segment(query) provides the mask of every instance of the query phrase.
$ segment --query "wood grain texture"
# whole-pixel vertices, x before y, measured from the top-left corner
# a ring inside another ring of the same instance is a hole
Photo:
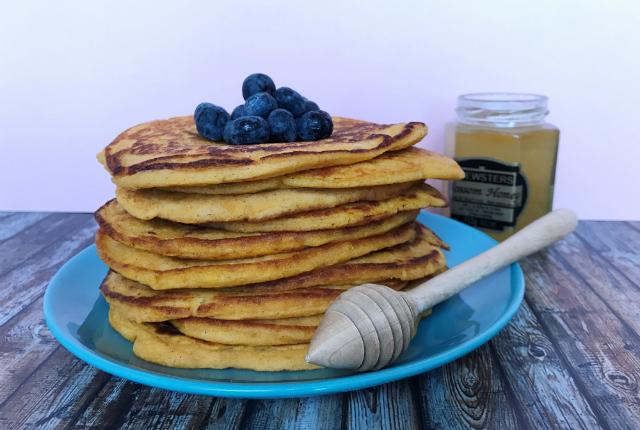
[[[609,428],[622,429],[634,428],[640,414],[640,401],[637,382],[640,375],[640,359],[636,350],[640,340],[637,334],[615,316],[579,275],[562,265],[562,258],[554,247],[547,252],[542,252],[521,262],[529,285],[526,295],[536,316],[562,354],[565,365],[569,368],[600,423],[607,422]]]
[[[139,384],[128,381],[124,379],[111,376],[104,386],[98,391],[94,397],[72,424],[72,428],[83,429],[102,429],[117,428],[121,426],[131,407],[132,400],[143,386]]]
[[[487,345],[482,347],[451,363],[418,376],[421,411],[425,428],[450,429],[521,429],[516,414],[507,397],[508,395],[503,379]]]
[[[206,414],[215,400],[211,397],[181,393],[152,388],[128,382],[124,383],[120,378],[111,378],[116,380],[116,384],[126,385],[125,390],[131,392],[127,403],[121,403],[115,415],[116,419],[109,427],[102,425],[110,420],[101,413],[102,406],[94,401],[87,409],[82,418],[90,418],[92,409],[97,412],[95,417],[88,422],[84,420],[74,424],[75,428],[104,428],[136,429],[161,428],[181,428],[188,429],[199,428],[206,418]],[[111,395],[104,400],[110,402],[114,396]],[[109,391],[102,389],[103,394]],[[108,420],[100,419],[104,417]]]
[[[382,385],[348,393],[347,412],[345,418],[346,427],[352,429],[415,429],[420,428],[421,422],[419,407],[413,395],[409,380],[405,379]]]
[[[0,304],[0,324],[4,323],[43,294],[50,280],[60,267],[73,256],[93,242],[93,235],[97,227],[95,223],[90,217],[85,215],[73,218],[73,229],[69,226],[55,230],[48,230],[48,235],[51,245],[41,246],[37,254],[30,253],[24,246],[16,246],[16,255],[21,252],[22,258],[15,257],[13,261],[20,261],[20,264],[6,270],[0,276]],[[25,236],[28,241],[31,235],[30,228],[18,234],[13,238],[0,244],[0,247]],[[4,263],[0,258],[0,264],[5,267]],[[37,230],[47,230],[44,226]],[[47,218],[38,224],[44,223]],[[56,225],[62,224],[56,221]],[[4,252],[10,252],[9,248]]]
[[[63,348],[59,348],[48,360],[24,381],[20,388],[10,396],[8,400],[0,406],[0,428],[6,429],[65,428],[81,413],[85,410],[86,406],[109,378],[107,374],[89,365],[74,357]]]
[[[593,430],[601,428],[591,408],[580,392],[578,387],[559,356],[556,348],[543,331],[528,305],[525,301],[513,319],[491,342],[491,348],[501,367],[511,388],[511,398],[515,408],[519,410],[522,421],[529,429],[556,429],[560,428],[571,429]]]
[[[583,247],[589,250],[584,254],[600,256],[612,266],[618,270],[628,278],[630,282],[638,286],[640,285],[640,228],[636,227],[631,223],[586,222],[581,224],[580,228],[576,232],[578,237],[583,240]]]
[[[71,218],[74,223],[74,229],[51,229],[43,225],[36,229],[46,234],[52,243],[41,248],[38,254],[33,255],[29,252],[24,253],[25,259],[22,264],[7,271],[0,278],[0,304],[0,388],[0,404],[5,401],[37,367],[61,346],[53,337],[46,326],[42,312],[42,299],[46,286],[53,275],[69,258],[90,244],[92,235],[96,228],[94,223],[88,215]],[[31,223],[22,223],[25,228],[0,245],[4,246],[11,241],[23,238],[28,241],[34,235],[30,230],[36,226],[30,227],[39,217],[25,216]],[[59,226],[66,222],[58,218],[40,217],[38,224],[44,224],[50,221]],[[26,249],[18,246],[17,251]]]
[[[251,400],[240,426],[243,429],[267,430],[288,429],[324,429],[328,430],[339,429],[341,425],[343,410],[343,394],[338,394],[312,397],[270,400]]]
[[[578,235],[574,235],[555,248],[567,264],[566,265],[577,277],[581,278],[600,299],[604,302],[611,312],[636,333],[640,333],[640,288],[627,277],[618,261],[628,261],[618,256],[612,256],[610,251],[608,259],[605,253],[597,252],[585,252],[585,248],[591,247],[589,241]],[[610,235],[605,239],[610,239],[614,235]],[[640,259],[640,251],[636,258]]]
[[[48,329],[45,323],[42,311],[42,299],[41,297],[23,310],[19,315],[0,327],[0,405],[5,402],[18,387],[54,352],[61,346]]]
[[[33,212],[31,213],[18,213],[14,214],[6,213],[0,217],[0,242],[9,238],[29,227],[49,215],[48,213],[40,212]]]
[[[0,275],[16,267],[46,248],[52,246],[60,238],[77,230],[79,225],[91,218],[88,214],[68,214],[54,213],[14,235],[0,244]]]
[[[90,214],[0,213],[0,422],[0,429],[116,429],[120,428],[267,429],[376,429],[491,429],[625,429],[640,427],[640,222],[581,222],[575,233],[548,250],[521,261],[526,280],[526,301],[512,322],[489,343],[450,364],[415,377],[365,390],[307,398],[272,400],[247,400],[188,395],[148,387],[108,375],[75,358],[58,344],[46,327],[42,313],[42,296],[50,278],[68,259],[92,243],[96,226]]]
[[[176,428],[195,429],[200,428],[204,425],[207,418],[207,413],[217,399],[213,397],[193,395],[169,391],[145,386],[112,376],[100,391],[72,425],[75,429],[107,429],[111,428],[130,429],[165,428]]]
[[[245,399],[237,399],[217,398],[213,404],[208,414],[208,418],[201,429],[216,429],[235,430],[240,428],[242,422],[242,418],[246,415],[247,405],[252,401]]]

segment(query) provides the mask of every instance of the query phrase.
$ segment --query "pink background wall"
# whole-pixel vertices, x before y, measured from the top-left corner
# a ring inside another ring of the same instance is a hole
[[[93,211],[113,196],[114,187],[94,155],[122,131],[141,122],[192,113],[197,104],[205,100],[232,109],[242,101],[240,89],[243,78],[254,72],[268,73],[278,85],[291,86],[332,114],[380,122],[424,121],[430,126],[430,133],[420,146],[442,152],[444,124],[454,118],[455,97],[462,93],[492,91],[534,92],[550,96],[550,121],[562,130],[554,206],[573,208],[582,219],[640,219],[639,175],[640,145],[637,129],[640,111],[640,3],[629,1],[488,0],[484,1],[374,2],[187,2],[14,2],[13,6],[4,3],[0,21],[0,210]]]

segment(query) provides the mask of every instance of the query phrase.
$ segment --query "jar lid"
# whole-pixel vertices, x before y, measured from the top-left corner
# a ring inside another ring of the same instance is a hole
[[[515,127],[542,124],[548,112],[547,107],[548,97],[540,95],[519,93],[476,93],[462,95],[458,97],[456,112],[457,112],[460,122],[473,125],[479,125],[495,127]]]

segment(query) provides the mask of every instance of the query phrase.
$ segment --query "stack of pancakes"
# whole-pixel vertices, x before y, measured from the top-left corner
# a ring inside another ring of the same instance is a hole
[[[145,360],[173,367],[194,368],[241,368],[268,371],[314,369],[304,359],[310,340],[325,311],[343,290],[366,283],[382,284],[398,290],[445,269],[444,242],[415,220],[421,208],[446,206],[445,197],[424,182],[425,178],[460,179],[464,174],[453,160],[412,146],[426,136],[426,126],[420,122],[387,126],[334,117],[334,135],[321,141],[237,146],[207,141],[198,135],[192,116],[142,124],[122,133],[97,156],[117,184],[116,198],[95,212],[100,227],[95,236],[99,256],[111,269],[100,288],[110,307],[110,324],[134,344],[134,354]]]

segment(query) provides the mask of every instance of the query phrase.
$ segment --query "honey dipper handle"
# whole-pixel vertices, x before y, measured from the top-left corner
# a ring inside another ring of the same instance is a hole
[[[571,233],[576,228],[578,221],[576,215],[569,209],[558,209],[535,221],[503,242],[475,257],[435,277],[407,293],[415,300],[420,313],[421,312],[445,300],[492,273],[525,257],[547,247]]]

